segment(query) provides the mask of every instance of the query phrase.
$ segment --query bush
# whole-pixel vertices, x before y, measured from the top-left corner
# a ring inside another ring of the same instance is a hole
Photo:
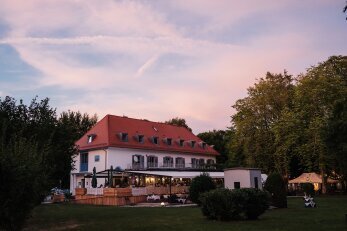
[[[271,204],[276,207],[279,208],[287,208],[286,186],[282,176],[278,173],[273,173],[268,176],[268,177],[265,183],[264,188],[265,189],[271,194]]]
[[[215,189],[216,187],[211,177],[207,174],[201,174],[201,175],[194,178],[192,180],[189,190],[189,196],[191,201],[200,205],[200,199],[199,201],[200,194],[211,190]]]
[[[246,197],[245,202],[246,200],[245,207],[245,214],[248,219],[252,220],[256,219],[268,209],[270,196],[267,192],[262,191],[258,189],[247,188],[245,189],[240,189],[240,190]]]
[[[305,183],[301,184],[302,189],[304,192],[305,193],[308,195],[309,195],[313,196],[315,193],[314,189],[314,185],[310,183]]]
[[[269,205],[269,197],[268,193],[257,189],[236,189],[232,190],[226,189],[217,189],[202,194],[200,198],[202,207],[202,211],[203,215],[210,219],[222,220],[223,221],[245,219],[257,219],[261,214],[265,212]]]

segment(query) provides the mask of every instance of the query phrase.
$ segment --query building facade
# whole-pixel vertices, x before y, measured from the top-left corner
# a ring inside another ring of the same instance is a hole
[[[86,179],[85,176],[92,173],[94,166],[98,173],[111,168],[129,171],[177,171],[181,172],[196,171],[203,169],[213,169],[216,161],[216,156],[220,154],[188,130],[186,128],[151,121],[111,115],[107,115],[95,125],[95,126],[76,142],[79,150],[78,154],[74,159],[75,167],[71,174],[70,189],[73,193],[75,188],[86,187],[91,187],[90,179]]]

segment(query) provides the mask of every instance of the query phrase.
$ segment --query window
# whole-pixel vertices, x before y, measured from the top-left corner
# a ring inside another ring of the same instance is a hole
[[[191,147],[194,148],[195,146],[196,141],[190,141]]]
[[[153,144],[159,144],[159,140],[158,137],[153,136],[152,139]]]
[[[92,136],[88,136],[88,143],[91,143],[93,141],[93,137]]]
[[[132,156],[132,169],[144,169],[144,156],[140,155],[136,155],[138,154]]]
[[[94,157],[94,161],[97,162],[101,161],[100,160],[100,155],[95,155]]]
[[[148,156],[147,159],[147,168],[157,168],[158,166],[158,157],[154,156]]]
[[[84,172],[88,171],[88,153],[81,153],[80,156],[80,172]]]
[[[206,147],[207,144],[205,142],[201,142],[201,147],[204,149],[206,149],[207,145]]]
[[[198,159],[194,158],[191,159],[192,164],[191,162],[192,166],[192,168],[198,168],[199,164],[199,163]]]
[[[208,165],[212,165],[216,163],[215,162],[213,159],[208,159],[207,162]]]
[[[179,146],[183,147],[184,145],[184,139],[180,139],[179,142]]]
[[[172,143],[172,138],[166,138],[166,142],[168,146],[169,144],[171,147]]]
[[[199,165],[200,169],[201,168],[205,166],[205,160],[203,159],[199,159],[199,163],[198,161]]]
[[[258,177],[254,177],[254,186],[257,190],[259,188],[258,181]]]
[[[240,189],[240,182],[234,182],[234,189]]]
[[[138,142],[140,143],[144,143],[144,135],[138,135]]]
[[[96,136],[95,134],[90,134],[92,135],[88,135],[87,138],[87,143],[92,143]]]
[[[175,160],[176,164],[175,162],[175,167],[178,168],[185,168],[185,159],[181,157],[177,157]]]
[[[121,141],[126,142],[128,142],[128,133],[120,133],[120,137]]]
[[[163,160],[163,167],[171,167],[172,169],[173,165],[173,158],[171,157],[164,157]]]

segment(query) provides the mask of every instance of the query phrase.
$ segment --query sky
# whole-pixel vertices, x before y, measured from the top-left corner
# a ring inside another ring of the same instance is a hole
[[[247,88],[251,86],[268,71],[281,74],[285,69],[290,74],[297,75],[304,72],[309,67],[325,60],[332,55],[347,55],[347,26],[346,15],[342,13],[345,0],[196,0],[140,0],[136,1],[94,0],[0,0],[0,99],[8,95],[28,103],[37,95],[40,99],[49,97],[51,106],[57,108],[58,113],[68,110],[97,114],[100,119],[107,114],[111,114],[155,121],[166,121],[175,117],[185,118],[195,134],[215,129],[225,129],[230,126],[231,115],[235,112],[232,106],[237,100],[247,96]]]

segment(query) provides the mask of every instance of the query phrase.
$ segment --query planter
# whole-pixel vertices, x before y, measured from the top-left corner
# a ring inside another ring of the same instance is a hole
[[[85,195],[87,191],[87,189],[85,188],[75,188],[75,194],[76,196]]]
[[[132,196],[132,193],[131,188],[104,188],[103,193],[104,196],[113,196],[117,197]]]
[[[61,194],[57,195],[53,195],[53,203],[57,203],[64,202],[65,201],[65,197],[64,194]]]

